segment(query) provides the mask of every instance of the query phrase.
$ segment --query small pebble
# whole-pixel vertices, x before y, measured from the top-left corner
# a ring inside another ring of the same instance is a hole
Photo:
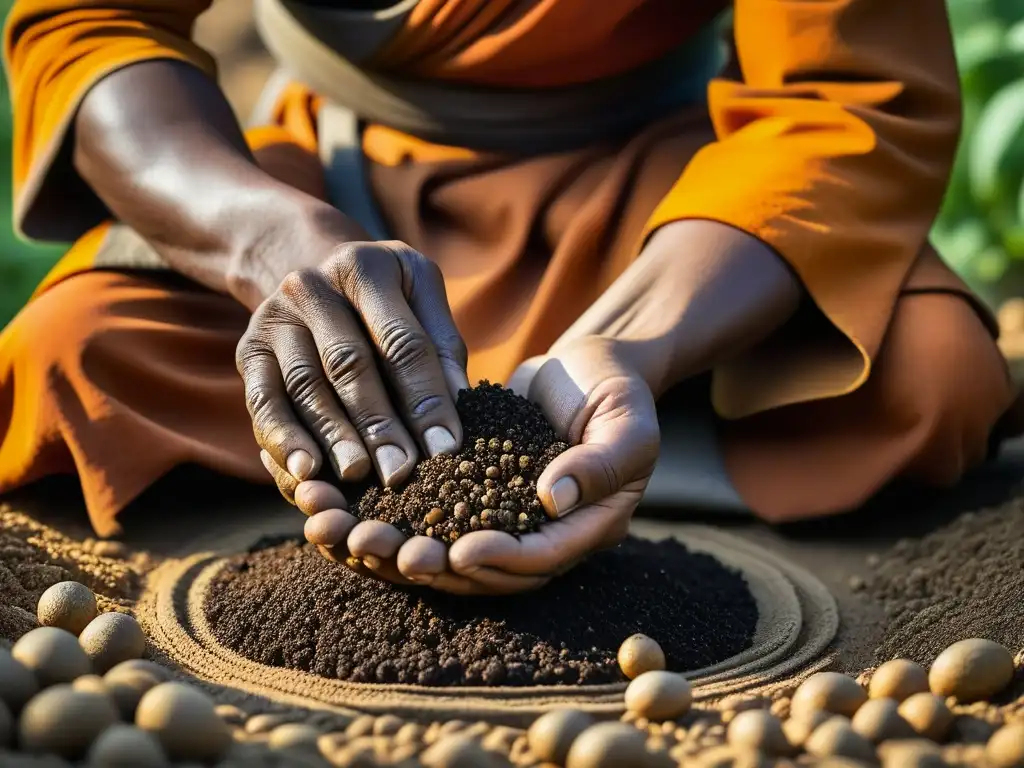
[[[564,768],[636,768],[646,761],[646,740],[644,734],[633,726],[618,722],[603,722],[591,726],[576,738],[569,751]]]
[[[247,721],[247,714],[237,706],[228,704],[223,704],[215,706],[215,711],[220,718],[226,723],[230,725],[241,726]]]
[[[268,733],[278,726],[289,723],[295,722],[301,718],[297,713],[291,712],[283,713],[264,713],[248,718],[245,722],[244,728],[247,733],[252,734]]]
[[[163,768],[169,765],[168,759],[158,741],[150,734],[132,725],[117,723],[106,729],[95,741],[89,751],[88,758],[90,768]]]
[[[985,752],[987,760],[992,764],[993,768],[1024,768],[1024,719],[1005,725],[993,734],[987,743]]]
[[[19,742],[22,749],[27,752],[55,754],[70,759],[77,759],[83,757],[98,735],[118,721],[118,714],[114,704],[108,696],[92,692],[76,691],[69,684],[58,684],[39,693],[24,707],[19,722]]]
[[[944,740],[954,720],[954,716],[946,704],[944,698],[928,693],[919,693],[913,695],[901,703],[898,712],[913,728],[920,735],[937,742]]]
[[[345,733],[349,739],[354,739],[371,734],[373,729],[375,718],[371,715],[364,715],[357,718],[347,726]]]
[[[874,762],[875,758],[874,746],[865,738],[853,730],[849,723],[841,718],[831,718],[814,730],[803,746],[808,754],[821,758],[835,756],[870,762]]]
[[[136,714],[136,724],[141,728],[154,734],[170,757],[175,760],[215,761],[221,758],[230,746],[232,740],[228,726],[217,716],[213,702],[205,693],[184,684],[170,682],[160,684],[146,692],[139,703]]]
[[[878,746],[878,755],[881,759],[882,768],[949,768],[948,764],[944,761],[937,745],[925,739],[893,740],[884,742]]]
[[[141,698],[151,689],[160,684],[160,680],[148,673],[140,671],[131,672],[127,671],[113,676],[108,675],[103,678],[103,682],[117,706],[123,718],[129,722],[134,721],[136,711]]]
[[[382,736],[390,736],[395,734],[406,722],[398,717],[390,714],[386,714],[376,718],[374,722],[372,734]]]
[[[0,647],[0,702],[4,703],[12,713],[18,713],[29,699],[39,691],[39,684],[33,672],[20,662],[16,660],[8,650]]]
[[[813,710],[823,710],[851,718],[867,698],[867,694],[857,682],[849,676],[834,672],[819,672],[811,676],[798,687],[792,698],[790,711],[801,714]]]
[[[14,658],[34,673],[36,678],[43,687],[64,683],[69,683],[79,676],[89,674],[92,670],[90,660],[74,635],[64,630],[54,627],[41,627],[28,633],[18,640],[11,652]]]
[[[791,752],[791,747],[779,719],[766,710],[755,709],[741,712],[733,717],[728,725],[727,734],[728,743],[734,747],[752,749],[773,756],[783,756]]]
[[[168,669],[152,661],[144,659],[131,659],[119,663],[112,668],[106,673],[105,677],[110,678],[118,675],[123,672],[129,672],[140,671],[151,675],[161,682],[167,682],[170,678],[170,673]]]
[[[441,738],[434,744],[424,751],[420,757],[421,764],[429,768],[495,768],[499,765],[497,757],[485,750],[472,739],[461,735],[449,735]]]
[[[783,724],[783,730],[791,746],[795,749],[802,748],[810,736],[820,725],[837,716],[831,713],[820,710],[816,710],[787,719]]]
[[[1014,670],[1013,656],[1006,648],[995,642],[976,638],[959,641],[946,648],[933,662],[929,671],[928,680],[932,693],[944,697],[954,696],[959,702],[972,702],[990,698],[1005,688],[1013,680]]]
[[[634,679],[628,686],[625,692],[625,705],[627,709],[651,720],[666,720],[676,718],[688,712],[692,703],[692,686],[682,675],[670,672],[657,670],[643,673]]]
[[[899,704],[895,699],[875,698],[866,702],[858,709],[851,722],[851,727],[863,737],[876,744],[886,740],[901,739],[913,739],[917,734],[911,726],[899,713]]]
[[[436,507],[430,510],[424,517],[424,521],[426,524],[431,526],[436,525],[444,520],[444,510],[440,508]]]
[[[421,724],[413,722],[407,722],[396,732],[393,740],[396,745],[414,745],[422,743],[423,737],[426,729]]]
[[[658,671],[666,669],[666,661],[664,653],[661,647],[656,641],[644,634],[638,633],[626,639],[621,645],[618,651],[617,658],[618,663],[624,675],[631,680],[648,671]]]
[[[321,735],[321,731],[314,727],[303,723],[286,723],[275,728],[270,734],[268,740],[268,746],[273,750],[279,751],[290,750],[300,750],[310,752],[316,752],[318,740]]]
[[[891,699],[901,702],[913,694],[929,691],[928,673],[922,666],[908,659],[893,659],[881,665],[872,675],[868,688],[868,693],[871,698],[880,698]]]
[[[37,604],[37,617],[40,625],[64,629],[77,637],[91,621],[97,616],[98,610],[94,594],[87,586],[74,581],[64,581],[53,585],[44,591]]]
[[[4,701],[0,699],[0,750],[4,749],[11,745],[13,740],[14,728],[14,718],[8,707]]]
[[[79,642],[89,657],[95,670],[101,674],[108,671],[118,664],[127,660],[138,659],[144,654],[146,645],[145,635],[135,618],[124,613],[111,612],[99,615],[84,629],[79,637]]]
[[[545,713],[531,724],[527,732],[527,739],[531,752],[540,760],[561,765],[565,762],[573,742],[579,735],[593,724],[593,718],[588,714],[578,710],[562,709]]]

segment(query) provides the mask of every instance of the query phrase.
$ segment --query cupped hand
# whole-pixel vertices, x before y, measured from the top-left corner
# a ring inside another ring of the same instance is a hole
[[[313,480],[331,475],[342,481],[362,480],[373,470],[386,487],[403,483],[421,457],[458,451],[463,433],[454,405],[458,390],[467,387],[465,346],[451,316],[439,268],[420,254],[401,242],[350,242],[337,245],[324,238],[325,259],[318,267],[292,272],[256,310],[237,348],[236,359],[262,460],[284,496],[308,512],[331,510],[330,520],[318,518],[326,553],[343,545],[347,556],[375,566],[384,575],[398,578],[398,550],[402,548],[409,573],[415,574],[424,562],[436,571],[435,559],[445,555],[439,542],[406,541],[397,528],[374,521],[359,523],[345,509],[344,498],[333,483]]]
[[[538,495],[552,520],[536,531],[517,538],[501,531],[477,531],[459,538],[448,551],[449,568],[480,591],[515,592],[539,587],[558,574],[563,573],[591,553],[617,544],[627,534],[630,520],[648,484],[658,456],[660,436],[654,399],[647,384],[626,361],[617,342],[595,337],[586,337],[560,345],[549,357],[528,360],[515,373],[508,385],[538,404],[557,431],[572,447],[554,459],[538,480]]]

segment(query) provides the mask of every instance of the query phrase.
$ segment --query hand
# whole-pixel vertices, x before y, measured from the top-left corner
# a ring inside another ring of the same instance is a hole
[[[359,523],[345,511],[344,497],[329,483],[318,482],[300,493],[299,484],[313,480],[328,461],[335,476],[344,481],[363,479],[373,466],[386,486],[404,482],[423,452],[430,456],[457,450],[463,435],[453,401],[459,389],[469,386],[465,371],[466,351],[449,309],[438,267],[402,243],[341,243],[322,237],[323,252],[330,254],[319,267],[292,272],[256,310],[237,349],[237,364],[245,386],[246,400],[263,460],[285,498],[309,511],[331,509],[334,522],[329,528],[335,547],[344,544],[347,553],[372,562],[394,556],[405,538],[392,526],[374,521]],[[431,541],[426,550],[437,557],[436,543]],[[413,541],[411,551],[415,553],[422,542]]]
[[[659,450],[659,431],[654,400],[647,383],[624,361],[622,345],[606,339],[587,337],[560,345],[546,358],[527,361],[514,373],[509,386],[539,404],[559,435],[573,446],[554,460],[538,480],[538,493],[549,515],[558,518],[519,538],[499,531],[477,531],[459,538],[447,552],[450,570],[485,592],[515,592],[538,587],[567,570],[594,551],[613,546],[627,535],[630,520],[653,472]]]

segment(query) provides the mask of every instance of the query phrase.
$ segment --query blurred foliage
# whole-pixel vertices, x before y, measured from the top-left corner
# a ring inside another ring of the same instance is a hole
[[[1024,295],[1024,0],[948,0],[963,88],[964,106],[964,132],[948,191],[932,236],[944,257],[977,290],[992,303],[1010,294]],[[8,94],[3,82],[0,103],[0,182],[0,327],[14,315],[61,252],[61,247],[27,244],[16,237],[11,228],[10,150],[11,128]],[[0,17],[5,16],[13,0],[0,0]]]

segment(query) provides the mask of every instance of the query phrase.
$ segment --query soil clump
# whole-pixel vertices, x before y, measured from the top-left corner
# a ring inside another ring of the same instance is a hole
[[[655,542],[630,538],[617,548],[596,555],[537,592],[498,598],[467,598],[365,578],[322,558],[313,546],[288,542],[234,557],[211,584],[205,607],[213,632],[221,643],[253,661],[353,682],[414,684],[438,686],[601,684],[626,681],[617,664],[616,651],[623,640],[639,631],[659,641],[671,670],[692,670],[726,659],[751,644],[759,613],[743,577],[707,555],[692,552],[675,540]]]
[[[120,544],[89,540],[77,541],[4,505],[0,505],[0,594],[4,598],[0,606],[0,641],[12,642],[38,626],[36,607],[42,592],[61,581],[76,581],[85,585],[95,593],[100,612],[128,611],[141,587],[144,555],[128,555]]]
[[[464,430],[463,448],[455,454],[439,456],[421,461],[405,487],[394,489],[370,486],[355,505],[356,515],[362,519],[378,519],[392,524],[408,536],[423,535],[449,543],[473,530],[500,530],[516,535],[535,531],[547,518],[537,494],[537,479],[552,460],[569,447],[559,440],[550,424],[536,405],[497,384],[484,383],[459,393],[457,408]]]
[[[928,666],[949,645],[964,638],[981,638],[997,642],[1016,652],[1024,646],[1024,500],[1016,499],[996,508],[967,513],[919,540],[902,540],[879,562],[867,584],[868,597],[881,602],[889,620],[884,636],[874,655],[880,662],[899,657],[909,658]]]

